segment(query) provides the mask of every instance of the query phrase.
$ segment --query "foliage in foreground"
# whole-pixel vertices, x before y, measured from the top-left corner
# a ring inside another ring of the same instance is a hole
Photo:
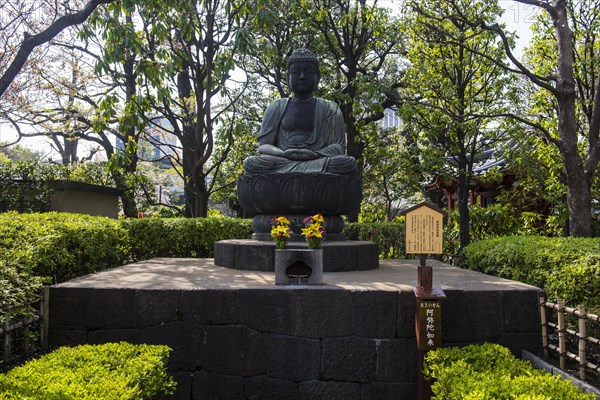
[[[147,345],[135,345],[123,342],[98,345],[83,345],[72,348],[63,347],[14,369],[0,376],[0,400],[45,399],[110,400],[150,399],[157,395],[172,393],[175,387],[173,379],[166,374],[166,363],[170,350],[167,346]]]
[[[579,304],[600,305],[600,280],[596,277],[600,276],[600,238],[567,238],[531,236],[526,237],[508,236],[479,241],[471,244],[463,250],[466,265],[470,269],[493,275],[523,282],[543,288],[551,299],[559,297],[575,306]]]
[[[56,212],[24,214],[9,212],[0,214],[0,310],[5,310],[38,298],[39,289],[44,282],[58,283],[74,278],[131,262],[156,257],[213,257],[214,243],[219,240],[250,237],[252,233],[250,221],[225,218],[188,219],[184,218],[156,219],[127,219],[119,221],[101,217]],[[5,316],[0,313],[0,320]]]
[[[584,393],[570,382],[557,375],[552,375],[544,371],[534,369],[529,362],[517,359],[512,355],[508,349],[496,344],[483,344],[481,345],[471,345],[461,348],[440,348],[427,354],[424,373],[427,378],[433,378],[432,390],[434,395],[433,399],[444,400],[485,400],[489,399],[500,400],[506,399],[529,400],[547,400],[551,399],[574,400],[595,400],[595,395]]]

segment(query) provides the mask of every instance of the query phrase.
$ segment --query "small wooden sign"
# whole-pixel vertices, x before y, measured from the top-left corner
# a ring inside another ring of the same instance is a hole
[[[441,341],[442,337],[441,333],[441,299],[417,299],[417,308],[416,331],[418,349],[422,351],[427,351],[436,349],[441,346]]]
[[[442,254],[443,250],[443,220],[444,212],[436,207],[426,203],[422,203],[405,211],[406,220],[406,254]]]

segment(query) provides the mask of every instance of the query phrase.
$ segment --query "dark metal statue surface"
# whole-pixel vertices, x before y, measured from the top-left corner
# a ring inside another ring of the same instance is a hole
[[[343,118],[340,109],[334,102],[313,96],[317,88],[320,76],[318,59],[309,49],[299,49],[294,51],[288,60],[288,73],[289,81],[294,97],[277,100],[270,104],[265,113],[259,135],[259,154],[248,158],[244,162],[244,167],[247,174],[252,175],[293,172],[302,173],[329,173],[343,175],[354,174],[356,170],[356,162],[354,158],[345,155],[346,138]]]

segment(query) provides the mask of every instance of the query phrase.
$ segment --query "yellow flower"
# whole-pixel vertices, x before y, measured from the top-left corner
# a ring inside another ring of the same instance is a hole
[[[312,218],[315,223],[322,224],[324,221],[323,215],[319,213],[315,215]]]
[[[281,226],[273,226],[271,230],[271,236],[274,237],[284,237],[289,238],[289,228],[279,225]]]
[[[311,224],[307,227],[302,229],[302,234],[306,236],[307,238],[312,237],[322,238],[322,233],[320,224],[312,223],[314,224]]]
[[[278,222],[283,225],[290,225],[290,223],[288,219],[284,216],[281,216],[277,218],[277,222]]]

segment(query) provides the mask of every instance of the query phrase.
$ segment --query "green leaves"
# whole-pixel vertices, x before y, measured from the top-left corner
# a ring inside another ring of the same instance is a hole
[[[405,226],[404,219],[400,218],[397,222],[366,222],[356,223],[346,222],[344,229],[344,233],[350,240],[361,240],[375,242],[378,246],[380,258],[387,259],[402,258],[406,257],[405,252]]]
[[[498,400],[505,399],[538,400],[554,399],[573,400],[591,400],[596,397],[591,394],[585,394],[568,380],[544,371],[534,369],[529,362],[517,359],[512,355],[508,349],[499,345],[486,343],[481,345],[471,345],[460,348],[455,347],[445,348],[440,348],[427,354],[425,362],[425,377],[433,379],[432,390],[434,395],[433,399],[456,400]]]
[[[524,282],[544,289],[550,298],[561,298],[572,305],[585,304],[591,306],[596,306],[600,304],[600,284],[597,277],[600,272],[600,238],[552,238],[536,236],[522,237],[512,236],[479,241],[471,244],[463,250],[466,264],[468,268],[493,275]]]
[[[11,212],[0,214],[0,248],[2,252],[2,260],[8,265],[16,265],[31,275],[53,278],[53,282],[60,282],[104,269],[121,265],[126,262],[129,251],[126,231],[119,226],[118,221],[107,218],[65,213],[19,214]]]
[[[176,384],[171,376],[167,376],[166,363],[171,349],[166,346],[140,344],[136,345],[122,342],[97,345],[83,345],[71,348],[63,347],[14,369],[0,376],[0,400],[35,399],[124,400],[145,399],[173,393]]]
[[[126,219],[121,222],[122,227],[128,231],[129,240],[131,244],[131,260],[143,260],[155,257],[213,257],[214,243],[219,240],[228,239],[236,239],[250,238],[252,234],[251,221],[226,218],[172,218],[164,219],[145,218],[141,219]]]

